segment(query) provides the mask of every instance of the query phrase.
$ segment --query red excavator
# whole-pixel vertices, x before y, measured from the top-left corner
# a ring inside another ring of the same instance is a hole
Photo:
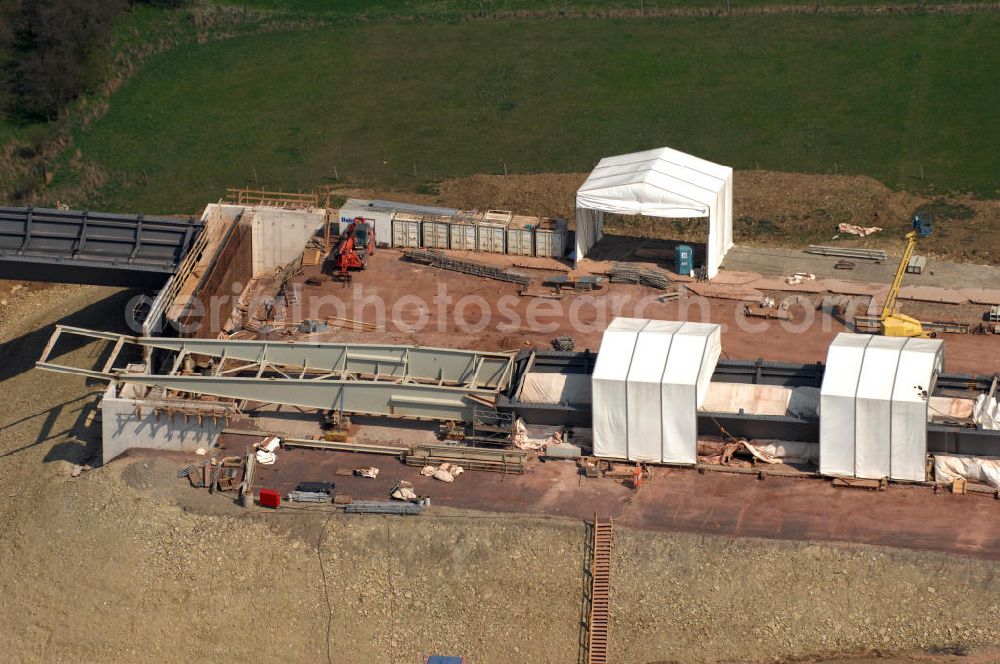
[[[350,224],[341,236],[335,249],[327,255],[324,271],[334,278],[349,279],[349,270],[362,270],[366,268],[368,256],[373,254],[375,246],[375,238],[373,225],[361,217],[356,217]]]

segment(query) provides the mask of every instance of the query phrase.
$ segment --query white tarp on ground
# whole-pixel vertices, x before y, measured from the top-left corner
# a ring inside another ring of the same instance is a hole
[[[926,426],[928,414],[928,396],[943,365],[943,343],[938,340],[883,337],[840,333],[829,348],[820,401],[820,473],[872,479],[925,480]]]
[[[733,246],[732,205],[732,168],[716,164],[670,148],[659,149],[603,158],[577,192],[576,201],[576,240],[575,257],[578,262],[602,236],[603,213],[673,218],[707,217],[709,226],[706,249],[707,277],[715,277],[726,253]]]
[[[697,463],[697,410],[706,398],[711,378],[721,352],[721,332],[718,325],[616,318],[604,333],[593,376],[594,455],[598,456],[678,463]]]

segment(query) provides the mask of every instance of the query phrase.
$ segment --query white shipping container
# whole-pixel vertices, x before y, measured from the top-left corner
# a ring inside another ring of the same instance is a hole
[[[566,252],[568,240],[568,229],[566,221],[561,219],[543,220],[542,224],[535,230],[535,255],[541,257],[562,258]]]
[[[419,228],[416,244],[407,244],[397,245],[394,238],[394,215],[399,214],[415,215],[419,221],[420,215],[432,215],[448,217],[458,213],[458,209],[416,205],[392,201],[348,198],[340,209],[337,217],[339,221],[339,232],[343,232],[355,217],[361,217],[373,224],[375,233],[376,243],[380,246],[419,246]]]
[[[476,251],[477,247],[476,242],[476,225],[468,223],[453,223],[450,229],[449,248],[453,250]]]
[[[422,246],[428,248],[449,249],[449,224],[444,221],[425,217],[422,223]]]
[[[477,250],[482,252],[499,253],[505,253],[506,229],[506,224],[482,223],[477,226]]]
[[[516,227],[512,225],[507,230],[507,253],[513,255],[532,256],[534,252],[533,232],[532,228]]]
[[[393,216],[392,225],[392,246],[402,248],[417,248],[421,247],[420,240],[421,224],[419,216],[406,213],[397,213]]]

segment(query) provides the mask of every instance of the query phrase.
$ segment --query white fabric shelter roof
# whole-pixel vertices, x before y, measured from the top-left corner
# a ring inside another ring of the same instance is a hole
[[[576,261],[582,259],[593,245],[602,237],[603,213],[607,213],[673,218],[707,217],[709,225],[707,248],[707,271],[709,279],[716,275],[723,258],[733,243],[732,218],[732,168],[716,164],[670,148],[659,149],[603,158],[577,192],[576,201]]]
[[[592,378],[594,437],[594,455],[643,461],[695,464],[697,459],[697,410],[705,398],[711,378],[721,353],[721,328],[715,324],[616,318],[605,331]]]
[[[840,333],[829,348],[821,395],[820,414],[820,472],[824,475],[920,481],[925,481],[928,398],[943,367],[943,344],[940,340],[885,337]]]

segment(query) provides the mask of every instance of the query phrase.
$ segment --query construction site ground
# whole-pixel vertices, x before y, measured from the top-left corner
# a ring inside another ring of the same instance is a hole
[[[471,662],[579,662],[584,610],[586,525],[595,511],[616,518],[612,576],[611,661],[627,663],[829,662],[861,656],[857,661],[985,664],[1000,661],[1000,502],[987,496],[935,494],[927,487],[893,485],[885,492],[837,489],[819,479],[660,468],[639,492],[607,479],[582,479],[570,462],[533,462],[527,475],[516,477],[469,471],[450,485],[421,477],[395,459],[347,453],[281,450],[278,463],[257,478],[283,489],[331,469],[373,464],[382,469],[378,480],[335,476],[340,492],[381,499],[396,480],[409,478],[433,503],[420,517],[348,516],[311,508],[273,511],[237,507],[229,497],[191,488],[175,475],[193,456],[135,451],[101,468],[96,401],[103,383],[31,369],[55,323],[123,331],[123,310],[134,292],[94,287],[3,285],[0,307],[0,529],[0,553],[7,571],[0,579],[0,662],[174,662],[238,660],[269,662],[403,662],[431,652],[461,654]],[[546,348],[555,336],[572,335],[578,348],[598,349],[602,330],[615,314],[723,323],[723,350],[731,358],[818,362],[843,322],[824,316],[797,330],[776,321],[751,320],[753,329],[742,328],[740,292],[804,298],[790,310],[798,323],[831,292],[797,292],[774,287],[773,278],[805,270],[827,279],[882,283],[851,287],[876,294],[886,283],[893,264],[855,269],[853,276],[827,272],[830,261],[783,250],[759,259],[737,248],[716,297],[659,302],[662,291],[618,283],[592,294],[566,291],[559,300],[518,296],[516,286],[410,264],[395,251],[377,251],[368,270],[355,274],[349,286],[320,279],[312,266],[290,280],[303,288],[303,304],[333,297],[344,302],[344,310],[299,311],[299,318],[335,315],[374,323],[378,305],[359,305],[353,295],[378,296],[387,310],[383,328],[273,337],[490,349]],[[555,176],[468,179],[464,192],[442,184],[447,203],[472,208],[481,199],[517,209]],[[944,335],[947,371],[990,374],[1000,371],[999,336]],[[596,271],[618,259],[660,264],[670,245],[629,239],[608,242],[587,268]],[[919,203],[844,177],[843,194],[864,222],[869,209],[900,211]],[[928,273],[905,283],[944,288],[992,288],[990,272],[946,266],[935,257]],[[424,424],[360,421],[364,441],[385,445],[427,440],[433,435]],[[480,329],[462,330],[455,322],[455,302],[478,294],[490,307],[506,294],[511,306]],[[976,319],[987,305],[904,300],[901,309],[923,320]],[[392,311],[408,295],[432,305],[440,283],[454,300],[420,329],[415,301]],[[317,430],[316,418],[285,410],[266,415],[284,431],[306,435]],[[779,221],[791,228],[804,220],[817,238],[829,214],[788,208]],[[566,270],[551,262],[474,255],[539,275]],[[791,175],[776,183],[788,202],[810,188]],[[760,226],[752,187],[740,190],[751,230]],[[96,358],[94,346],[70,349],[68,362],[84,366]],[[985,260],[992,245],[963,250],[955,243],[948,255]],[[995,202],[962,201],[975,215],[996,216]],[[524,330],[529,307],[549,329]],[[263,278],[254,288],[273,295],[278,282]],[[503,327],[512,312],[522,325]],[[574,309],[585,327],[569,324]],[[226,439],[241,451],[246,439]]]
[[[470,662],[577,662],[582,630],[586,528],[575,513],[560,517],[502,510],[508,480],[470,471],[449,488],[459,496],[482,483],[482,498],[473,510],[449,508],[446,493],[435,486],[435,504],[418,518],[314,514],[307,510],[247,511],[221,496],[190,488],[175,475],[184,460],[135,452],[109,465],[73,475],[75,465],[99,463],[99,424],[92,415],[101,383],[31,369],[55,322],[104,329],[115,327],[132,292],[93,287],[59,286],[22,290],[4,307],[0,325],[0,389],[6,404],[0,415],[1,553],[7,573],[0,576],[0,660],[15,662],[180,662],[229,659],[268,662],[412,662],[421,651],[464,654]],[[772,536],[778,532],[822,540],[825,532],[849,541],[859,529],[911,525],[909,509],[927,521],[908,543],[878,538],[888,544],[927,544],[938,527],[963,550],[995,548],[997,502],[977,496],[934,496],[927,490],[892,487],[887,493],[835,492],[819,480],[757,479],[666,470],[625,507],[628,490],[611,482],[581,486],[565,462],[536,466],[520,500],[542,507],[557,505],[573,490],[607,496],[620,518],[613,551],[611,652],[617,662],[831,661],[847,654],[898,655],[878,662],[992,662],[997,660],[1000,564],[996,560],[912,549],[732,537],[732,533]],[[847,516],[836,524],[810,524],[803,512],[826,500]],[[773,337],[768,344],[739,343],[753,358],[776,346]],[[81,365],[92,359],[93,347],[82,347],[69,353]],[[695,533],[673,532],[703,516]],[[407,469],[384,467],[386,479]],[[646,531],[641,516],[662,529]],[[543,485],[566,474],[570,482]]]
[[[257,469],[254,487],[278,489],[284,496],[302,481],[335,481],[335,491],[357,500],[386,500],[398,480],[411,481],[417,494],[431,496],[433,504],[452,508],[591,519],[595,512],[615,516],[617,523],[640,529],[779,539],[871,544],[941,551],[1000,561],[1000,505],[993,494],[954,495],[934,492],[931,487],[894,485],[886,492],[856,489],[837,489],[828,481],[809,476],[779,475],[783,471],[764,467],[765,479],[760,479],[756,471],[740,472],[724,467],[703,472],[681,468],[649,468],[650,477],[637,492],[628,485],[608,478],[585,478],[572,460],[529,461],[529,471],[522,475],[478,472],[446,483],[420,475],[420,468],[406,466],[394,456],[322,450],[292,449],[280,451],[278,464]],[[377,479],[336,475],[336,471],[373,466],[381,470]],[[239,454],[260,437],[230,437],[226,448]],[[176,459],[182,465],[199,461],[192,454]]]
[[[606,284],[600,290],[589,292],[564,289],[558,299],[518,295],[519,286],[452,271],[411,263],[396,249],[377,249],[366,270],[353,272],[349,284],[323,277],[320,266],[308,266],[288,280],[286,290],[297,289],[299,305],[275,316],[286,316],[292,321],[335,316],[364,323],[367,327],[336,327],[327,332],[304,334],[292,327],[266,334],[271,339],[337,340],[358,343],[390,343],[491,350],[517,350],[530,347],[549,348],[553,337],[572,335],[577,350],[598,349],[604,328],[616,316],[722,323],[722,344],[725,357],[811,363],[825,360],[826,349],[836,334],[847,329],[842,319],[816,310],[831,293],[809,293],[809,286],[797,290],[764,290],[725,283],[727,276],[746,273],[720,272],[721,286],[680,281],[675,288],[685,291],[707,287],[716,289],[719,297],[698,297],[691,291],[672,301],[661,301],[664,291],[633,284]],[[945,334],[945,363],[947,371],[980,374],[1000,373],[1000,335]],[[980,323],[989,306],[900,300],[900,309],[924,320]],[[746,318],[743,304],[769,293],[790,301],[791,321]],[[467,257],[525,271],[529,258],[470,253]],[[558,274],[559,263],[543,258],[544,269],[530,270],[535,281],[529,292],[552,292],[541,285],[545,274]],[[277,295],[279,284],[276,277],[256,280],[249,288],[257,299]],[[886,284],[851,282],[850,292],[885,293]],[[607,269],[610,263],[589,262],[583,269],[595,274]],[[871,296],[861,296],[857,313],[865,313]],[[769,286],[784,288],[782,281],[771,278]]]

